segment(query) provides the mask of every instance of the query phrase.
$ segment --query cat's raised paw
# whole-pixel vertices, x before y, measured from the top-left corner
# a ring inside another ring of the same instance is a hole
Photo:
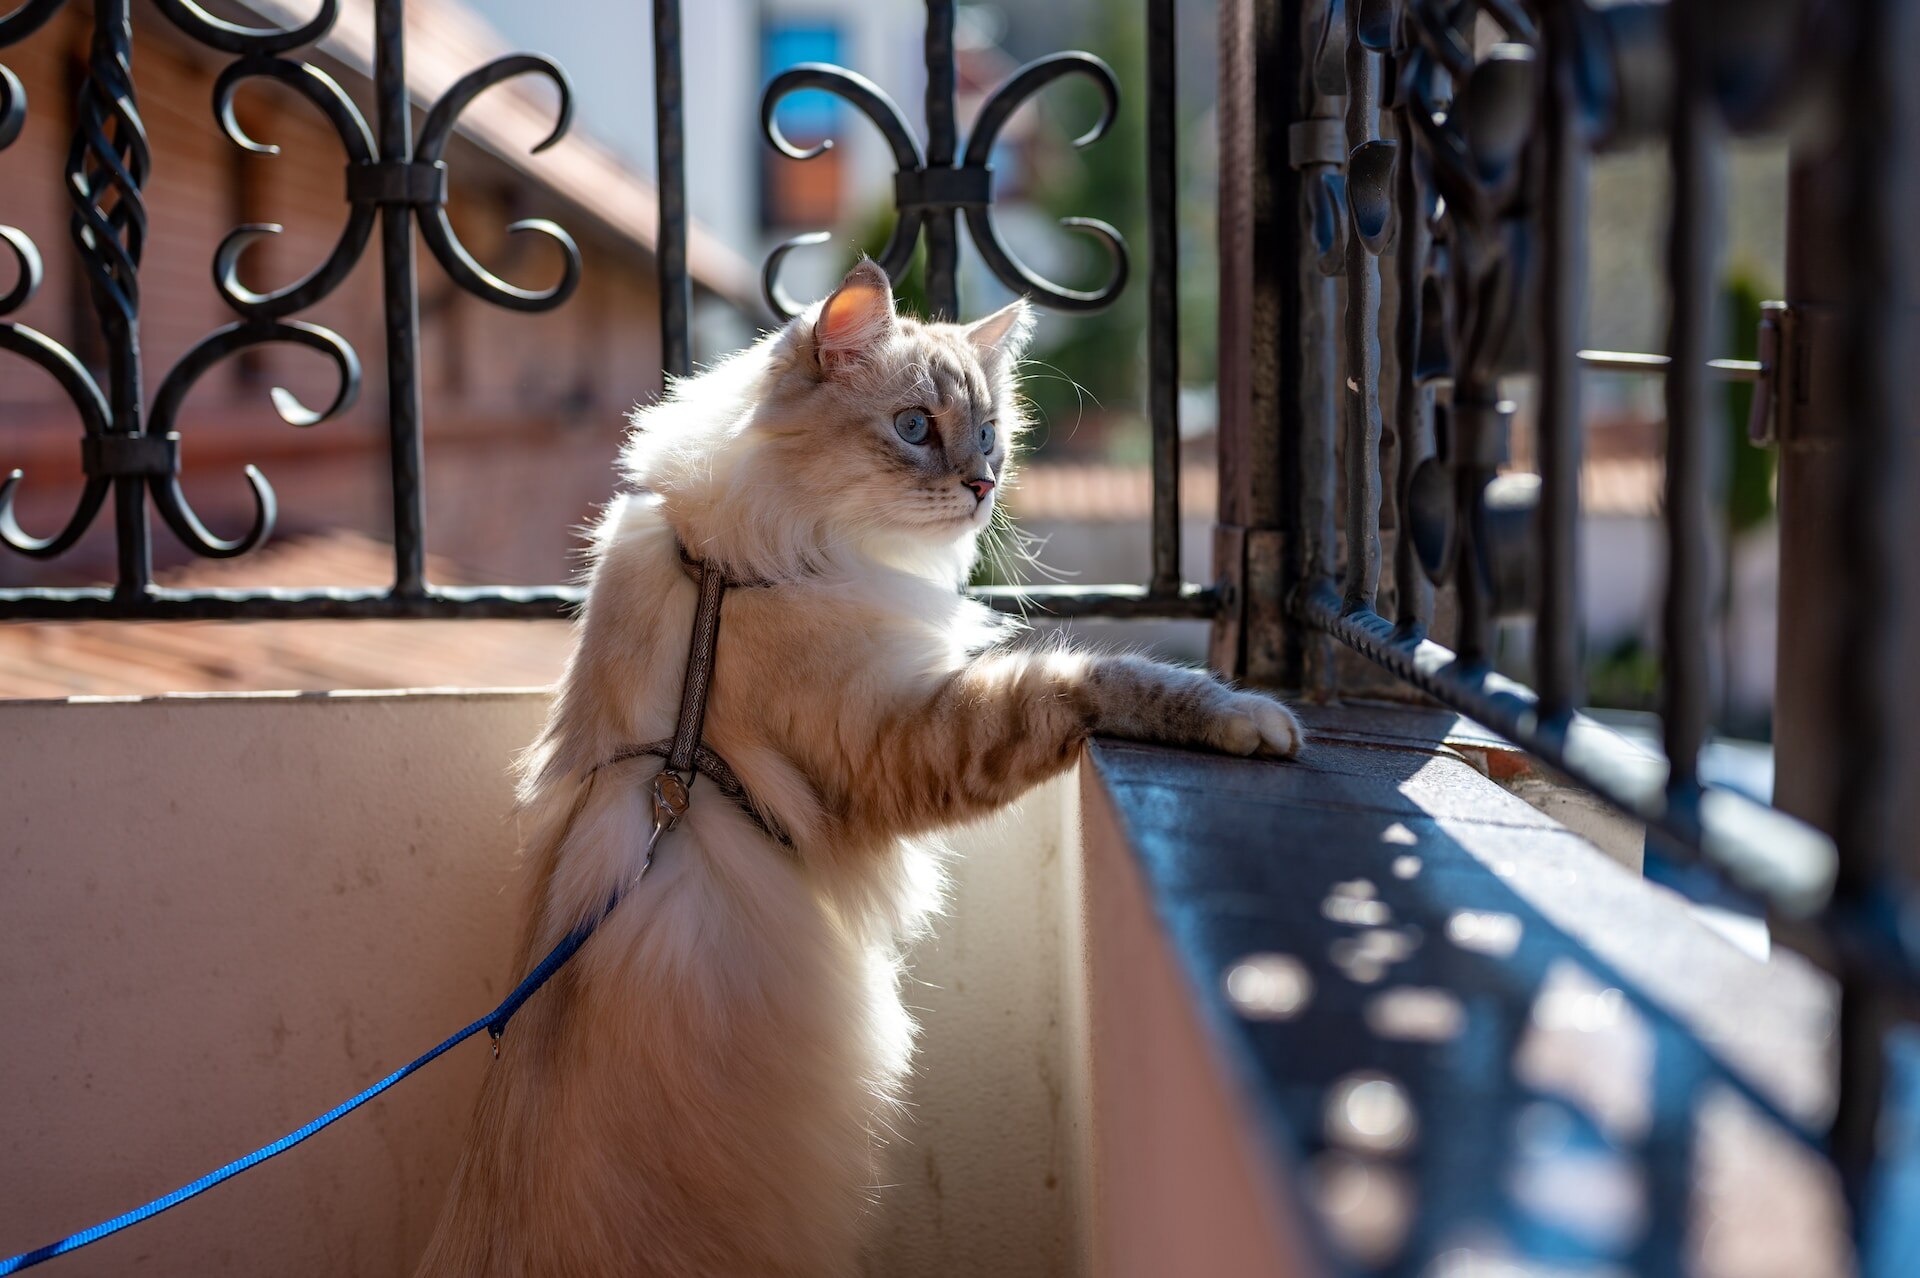
[[[1281,703],[1256,693],[1234,692],[1220,723],[1220,746],[1228,753],[1292,758],[1297,754],[1303,739],[1303,732],[1295,716]]]

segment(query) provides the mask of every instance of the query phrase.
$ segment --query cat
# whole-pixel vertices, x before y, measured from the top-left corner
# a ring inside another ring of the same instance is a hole
[[[418,1273],[426,1278],[634,1275],[843,1275],[855,1272],[876,1186],[876,1134],[894,1123],[915,1034],[899,992],[904,946],[926,928],[942,899],[938,829],[981,817],[1070,766],[1092,733],[1248,754],[1292,755],[1302,731],[1279,701],[1139,657],[1015,643],[1018,625],[961,594],[1024,426],[1016,373],[1033,321],[1023,300],[967,327],[899,316],[886,275],[863,260],[826,301],[637,413],[620,461],[631,491],[611,503],[593,534],[589,590],[575,649],[543,732],[523,762],[522,811],[533,889],[518,962],[521,973],[642,871],[657,758],[621,752],[673,733],[697,593],[682,556],[713,564],[740,585],[726,593],[703,739],[743,781],[751,808],[696,778],[690,811],[582,950],[510,1023],[487,1075],[442,1217]]]

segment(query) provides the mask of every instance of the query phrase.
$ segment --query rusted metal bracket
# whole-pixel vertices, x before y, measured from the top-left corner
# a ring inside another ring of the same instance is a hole
[[[1761,371],[1749,425],[1749,436],[1760,445],[1834,444],[1842,438],[1844,425],[1829,407],[1844,402],[1841,389],[1845,373],[1845,353],[1841,345],[1841,317],[1838,308],[1826,304],[1770,302],[1763,304],[1759,349]]]
[[[1769,447],[1778,442],[1776,404],[1780,373],[1783,332],[1789,320],[1789,310],[1783,301],[1762,302],[1758,330],[1756,355],[1761,368],[1750,407],[1747,436],[1756,447]]]

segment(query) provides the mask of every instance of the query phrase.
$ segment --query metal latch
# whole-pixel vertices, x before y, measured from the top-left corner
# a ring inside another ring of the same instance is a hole
[[[1787,347],[1784,337],[1790,318],[1786,303],[1782,301],[1763,301],[1757,336],[1757,361],[1760,366],[1751,403],[1747,431],[1750,442],[1759,448],[1778,444],[1777,402],[1783,352]]]

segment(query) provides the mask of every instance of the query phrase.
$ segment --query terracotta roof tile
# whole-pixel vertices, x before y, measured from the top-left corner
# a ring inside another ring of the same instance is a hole
[[[0,626],[0,698],[46,698],[79,695],[146,695],[180,692],[535,686],[557,681],[570,646],[570,626],[565,621],[323,621],[142,623],[132,622],[24,623]],[[391,581],[391,547],[349,531],[283,541],[241,561],[198,563],[166,577],[169,585],[210,587],[230,584],[243,574],[250,584],[316,584],[374,587]],[[468,584],[453,566],[429,557],[429,577],[447,584]]]

